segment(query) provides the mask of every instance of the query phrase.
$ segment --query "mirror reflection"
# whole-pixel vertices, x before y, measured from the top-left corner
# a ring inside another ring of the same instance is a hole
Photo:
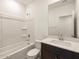
[[[49,18],[49,22],[48,31],[49,35],[55,36],[59,36],[59,35],[67,37],[76,37],[76,27],[73,27],[76,25],[75,18],[75,0],[62,0],[60,1],[59,1],[50,5],[49,6],[48,10]]]

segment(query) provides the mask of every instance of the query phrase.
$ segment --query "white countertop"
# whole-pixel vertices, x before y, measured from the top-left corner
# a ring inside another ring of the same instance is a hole
[[[60,44],[52,43],[54,42],[51,43],[52,40],[59,40],[56,38],[47,38],[41,41],[41,42],[49,45],[54,46],[68,50],[74,52],[79,53],[79,42],[67,41],[71,43],[71,45],[67,46]]]

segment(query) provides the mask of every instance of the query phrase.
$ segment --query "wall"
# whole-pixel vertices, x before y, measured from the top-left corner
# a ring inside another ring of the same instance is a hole
[[[29,16],[27,16],[27,19],[34,19],[35,21],[35,35],[36,39],[42,39],[48,36],[48,1],[46,0],[36,0],[34,1],[30,4],[27,6],[26,13],[29,13]]]
[[[1,22],[0,23],[1,24],[0,27],[1,27],[0,30],[0,45],[1,43],[0,47],[3,47],[14,44],[18,42],[27,41],[29,39],[30,40],[30,42],[34,42],[34,31],[35,33],[34,28],[35,30],[34,23],[35,25],[34,20],[29,20],[23,21],[18,19],[18,20],[15,18],[8,17],[2,16],[4,17],[0,17]],[[29,34],[30,36],[30,38],[29,38],[28,37]]]
[[[13,15],[11,16],[21,17],[25,17],[25,7],[19,3],[17,2],[15,1],[17,0],[0,0],[0,14]]]
[[[25,7],[25,6],[19,3],[14,0],[0,0],[0,47],[2,47],[13,44],[17,42],[22,41],[21,37],[21,33],[20,29],[23,25],[22,21],[21,23],[20,20],[24,20],[25,16],[25,10],[26,12]],[[18,21],[17,22],[17,20],[18,20]]]
[[[50,5],[59,1],[61,0],[48,0],[48,5]]]
[[[25,41],[28,39],[28,34],[29,34],[32,36],[30,37],[31,41],[35,41],[31,39],[34,39],[34,27],[35,29],[34,24],[34,20],[28,20],[25,18],[26,14],[26,10],[25,6],[17,2],[15,1],[17,0],[0,0],[0,47],[3,47],[14,44],[18,42]],[[28,28],[26,30],[22,28]]]
[[[16,19],[11,20],[13,19],[9,19],[3,18],[2,21],[2,25],[3,35],[3,39],[2,40],[3,46],[7,46],[15,43],[23,41],[22,35],[23,35],[22,27],[24,27],[24,22],[15,20]]]
[[[74,3],[65,3],[67,4],[63,4],[51,7],[49,5],[49,32],[48,30],[50,36],[51,35],[57,35],[58,33],[59,32],[65,31],[65,35],[66,33],[68,36],[70,32],[71,33],[73,36],[74,30],[74,28],[73,25],[74,27],[73,22],[74,24],[73,16],[70,18],[68,18],[68,19],[67,21],[66,18],[62,18],[60,21],[59,17],[67,15],[73,15],[73,14],[74,8]],[[63,29],[63,24],[65,27]],[[69,32],[67,32],[67,28],[69,31]],[[71,19],[70,21],[69,19],[70,19]],[[63,23],[62,24],[62,22],[63,22]],[[60,25],[60,23],[61,23],[61,24]],[[66,24],[66,25],[65,26],[65,24]],[[69,25],[70,25],[70,26],[69,27]],[[61,30],[61,28],[62,28],[62,29]],[[63,33],[64,33],[64,32],[63,32]]]
[[[27,20],[24,24],[24,27],[27,27],[26,34],[27,35],[26,39],[25,40],[31,39],[30,40],[30,42],[35,42],[35,20],[33,19],[29,19],[31,20]],[[30,35],[30,39],[28,36],[28,35]]]
[[[77,21],[77,36],[79,39],[79,0],[76,0],[76,9]]]
[[[1,30],[2,26],[2,22],[1,24],[2,20],[0,18],[0,48],[2,45],[2,28]]]

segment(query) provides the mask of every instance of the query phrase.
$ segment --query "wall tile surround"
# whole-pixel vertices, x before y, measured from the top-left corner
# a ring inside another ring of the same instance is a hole
[[[29,33],[31,36],[31,38],[30,39],[34,39],[34,22],[33,21],[35,20],[30,21],[32,20],[27,20],[23,18],[14,17],[7,15],[0,15],[0,47],[4,47],[9,45],[14,44],[18,42],[24,41],[28,39],[27,36]],[[26,30],[22,30],[23,26],[24,27],[28,28]],[[21,36],[23,35],[26,34],[26,37],[24,38]],[[32,40],[32,41],[33,41],[34,40]]]

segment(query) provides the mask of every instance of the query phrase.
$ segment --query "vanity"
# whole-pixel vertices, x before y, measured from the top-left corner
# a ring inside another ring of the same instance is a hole
[[[50,38],[50,37],[43,40],[42,39],[41,46],[41,59],[79,59],[79,45],[79,39],[78,39],[79,35],[78,36],[79,32],[78,30],[79,28],[77,25],[78,25],[78,20],[77,22],[78,17],[77,19],[78,14],[75,12],[77,12],[76,9],[79,9],[77,6],[76,8],[76,5],[78,1],[74,0],[60,0],[60,1],[53,3],[48,6],[48,14],[49,18],[48,22],[49,20],[48,27],[48,35],[51,36],[55,36],[60,37],[61,40],[58,39],[60,38]],[[62,40],[62,37],[67,37],[68,39],[66,40]],[[72,40],[72,38],[75,38],[77,39],[75,39]],[[73,40],[78,40],[77,42]],[[71,37],[71,39],[69,38],[70,37]]]
[[[79,50],[78,46],[79,48],[79,43],[71,42],[69,44],[69,41],[65,42],[66,41],[62,42],[61,40],[61,42],[55,39],[54,41],[52,38],[48,38],[46,39],[41,42],[41,59],[79,59]],[[51,42],[51,43],[50,44],[50,42]]]

